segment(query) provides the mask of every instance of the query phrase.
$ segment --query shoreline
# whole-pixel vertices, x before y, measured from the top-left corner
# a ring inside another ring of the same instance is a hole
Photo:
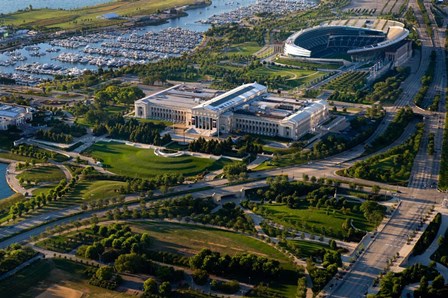
[[[6,171],[4,176],[6,183],[9,187],[12,193],[8,196],[3,198],[0,198],[0,200],[6,199],[16,194],[21,193],[14,189],[9,179],[8,178],[9,167],[13,164],[13,162],[5,159],[0,159],[0,164],[3,164],[7,166],[5,170]]]
[[[44,43],[51,39],[61,39],[83,33],[96,33],[111,30],[129,28],[137,28],[162,25],[167,23],[172,19],[180,18],[188,16],[187,10],[207,7],[212,5],[212,0],[205,0],[192,4],[188,4],[180,7],[184,10],[176,14],[170,14],[158,13],[143,15],[145,17],[157,16],[157,19],[151,19],[147,21],[129,20],[127,22],[114,24],[106,26],[98,26],[91,28],[82,28],[63,30],[58,34],[58,31],[51,29],[45,29],[50,31],[42,31],[35,37],[13,45],[9,44],[0,44],[0,53],[17,49],[30,45],[41,43]],[[45,11],[49,9],[41,9]],[[95,5],[90,7],[96,7]]]

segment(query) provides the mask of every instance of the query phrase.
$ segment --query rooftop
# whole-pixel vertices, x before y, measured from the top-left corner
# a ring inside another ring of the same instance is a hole
[[[169,88],[161,91],[150,95],[136,101],[137,104],[142,102],[145,103],[153,103],[162,106],[185,109],[190,109],[196,106],[201,102],[208,100],[212,98],[216,95],[216,92],[211,90],[205,89],[200,89],[191,87],[181,84]]]
[[[237,106],[256,96],[261,94],[267,92],[267,87],[257,83],[252,83],[250,84],[246,84],[231,90],[214,98],[195,107],[196,108],[202,108],[217,112],[221,112],[233,107]]]
[[[22,107],[18,106],[14,106],[10,105],[0,104],[0,117],[9,118],[13,118],[17,117],[21,114],[26,112],[26,109]]]

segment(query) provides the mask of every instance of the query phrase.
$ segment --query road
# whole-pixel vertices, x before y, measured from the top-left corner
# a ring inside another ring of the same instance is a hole
[[[407,200],[403,200],[397,212],[389,223],[370,245],[355,263],[341,281],[334,279],[329,284],[335,284],[334,288],[327,287],[323,293],[333,297],[363,297],[378,275],[387,265],[387,260],[396,254],[406,243],[407,237],[417,226],[420,220],[432,204],[440,202],[444,195],[434,196],[429,195],[422,197],[418,194],[422,190],[437,183],[441,151],[441,144],[443,136],[443,126],[439,123],[445,118],[443,113],[435,113],[431,116],[425,116],[425,133],[412,169],[411,176],[408,186]],[[416,2],[412,0],[409,5],[413,7],[419,24],[418,31],[422,41],[421,58],[417,69],[413,69],[410,76],[402,83],[403,93],[396,103],[395,108],[406,105],[413,105],[412,99],[420,87],[420,80],[426,71],[429,61],[430,52],[437,50],[436,74],[432,85],[432,89],[442,93],[443,99],[446,83],[445,54],[444,50],[445,38],[444,33],[440,32],[435,27],[434,42],[427,34],[421,12]],[[431,157],[427,151],[427,145],[429,132],[435,133],[435,143],[436,153]],[[390,121],[391,115],[386,117],[386,122]],[[431,10],[427,9],[429,14],[432,15]],[[430,96],[435,94],[432,90]]]

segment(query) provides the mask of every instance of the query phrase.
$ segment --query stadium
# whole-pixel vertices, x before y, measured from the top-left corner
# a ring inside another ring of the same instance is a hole
[[[365,61],[384,60],[393,61],[396,67],[405,62],[412,54],[411,44],[407,39],[409,32],[402,23],[394,21],[377,19],[373,20],[369,19],[355,19],[351,20],[337,20],[314,27],[305,29],[295,33],[287,39],[284,49],[285,56],[304,58],[316,60],[325,60],[342,59],[348,61]]]

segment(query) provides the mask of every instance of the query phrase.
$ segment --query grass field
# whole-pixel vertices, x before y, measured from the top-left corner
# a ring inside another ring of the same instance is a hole
[[[46,194],[58,184],[45,184],[47,185],[34,189],[32,192],[33,196],[37,196],[41,194]]]
[[[310,82],[324,75],[325,73],[313,70],[291,69],[283,67],[275,66],[268,66],[270,67],[257,68],[253,71],[255,75],[263,75],[261,74],[272,76],[270,77],[275,77],[279,76],[285,78],[286,80],[285,88],[291,88],[298,87],[302,85]]]
[[[298,246],[300,248],[301,256],[302,257],[306,258],[310,256],[315,256],[318,251],[322,249],[330,249],[328,245],[326,245],[316,242],[297,240],[289,240],[287,241],[291,243]]]
[[[227,161],[217,161],[210,159],[200,158],[188,156],[176,157],[168,158],[156,156],[153,150],[137,148],[117,143],[96,143],[85,152],[98,160],[101,160],[107,169],[119,175],[142,178],[169,173],[182,174],[186,176],[198,175],[206,170],[212,171],[222,168]]]
[[[79,28],[107,26],[114,25],[125,22],[125,20],[106,20],[100,17],[107,13],[115,13],[121,16],[146,15],[154,13],[158,11],[177,6],[195,3],[195,0],[166,0],[162,1],[156,0],[140,0],[128,1],[120,0],[94,6],[71,10],[42,9],[38,9],[30,11],[20,12],[2,16],[2,20],[4,20],[4,25],[11,25],[29,27],[33,26],[38,27],[68,29],[74,29]]]
[[[342,63],[325,63],[327,64],[321,63],[317,63],[302,61],[297,60],[293,59],[283,58],[279,58],[274,61],[276,62],[282,64],[300,67],[307,68],[331,69],[337,69],[341,67],[342,67]]]
[[[373,225],[368,223],[360,211],[356,212],[352,211],[344,215],[341,211],[330,209],[327,215],[327,209],[309,209],[305,207],[298,209],[292,209],[283,204],[264,204],[263,207],[266,211],[264,217],[275,222],[285,226],[312,233],[318,234],[322,234],[322,228],[326,230],[326,235],[331,235],[334,237],[341,238],[343,230],[342,229],[342,225],[347,218],[353,219],[353,225],[358,229],[370,231],[374,229]],[[354,203],[350,203],[346,205],[353,210]]]
[[[148,232],[152,239],[152,247],[156,250],[168,251],[174,253],[190,256],[198,252],[204,248],[208,248],[212,250],[231,255],[239,253],[250,253],[278,260],[286,271],[282,271],[280,279],[285,283],[275,282],[271,283],[270,288],[284,297],[294,297],[296,289],[296,285],[297,279],[292,271],[296,268],[287,257],[269,245],[264,243],[259,240],[235,233],[211,228],[194,226],[185,224],[159,223],[141,222],[133,225],[133,229],[139,232]]]
[[[286,266],[290,266],[290,262],[287,257],[272,247],[256,239],[232,232],[205,227],[200,227],[192,225],[182,224],[163,223],[141,222],[132,226],[139,232],[147,231],[154,240],[152,246],[154,250],[162,250],[184,255],[191,256],[195,254],[204,248],[208,248],[212,250],[231,255],[247,252],[270,258],[276,259]]]
[[[22,179],[25,181],[29,181],[34,183],[51,182],[58,182],[66,178],[64,174],[58,167],[54,166],[38,166],[33,168],[25,170],[17,176],[18,179]]]
[[[127,183],[119,181],[97,180],[99,181],[83,181],[77,184],[74,190],[70,195],[71,198],[87,200],[95,200],[107,198],[118,197],[119,193],[118,191],[121,186],[125,186]]]
[[[230,54],[235,54],[245,56],[250,56],[254,54],[259,50],[261,49],[261,46],[257,44],[259,43],[253,42],[244,42],[246,43],[235,44],[225,50],[225,53]]]
[[[82,272],[87,268],[87,266],[60,259],[42,260],[36,262],[22,270],[13,276],[0,282],[0,292],[2,297],[35,297],[42,293],[47,289],[55,285],[60,285],[75,290],[80,291],[84,293],[83,297],[101,297],[108,298],[131,297],[122,293],[112,291],[90,285]]]

